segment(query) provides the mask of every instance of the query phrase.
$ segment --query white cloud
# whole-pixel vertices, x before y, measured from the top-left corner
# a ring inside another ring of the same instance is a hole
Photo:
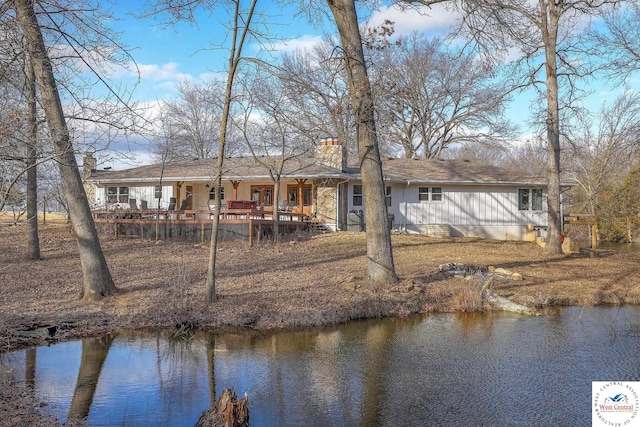
[[[178,72],[179,64],[175,62],[169,62],[161,65],[155,64],[137,64],[141,79],[160,80],[168,80],[179,81],[192,78],[189,74]]]
[[[282,53],[287,52],[293,52],[301,50],[310,50],[314,46],[322,42],[323,40],[321,36],[307,34],[300,37],[273,44],[273,49],[278,52]]]
[[[387,20],[394,22],[395,36],[406,35],[415,31],[426,32],[436,34],[446,34],[459,16],[458,15],[446,9],[443,4],[437,4],[429,8],[423,6],[406,9],[401,8],[396,5],[382,7],[376,10],[371,16],[366,25],[369,27],[375,27],[381,25]]]

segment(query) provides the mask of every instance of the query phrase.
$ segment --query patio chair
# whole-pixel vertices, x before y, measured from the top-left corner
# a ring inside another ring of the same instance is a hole
[[[168,206],[168,211],[174,211],[176,207],[177,201],[178,200],[174,197],[171,197],[170,199],[169,208]]]
[[[141,210],[148,210],[148,202],[145,200],[141,200]]]
[[[186,210],[189,204],[189,199],[183,199],[181,202],[180,208],[176,211],[175,210],[176,218],[180,218],[185,214],[185,210]]]
[[[138,210],[137,203],[136,199],[130,198],[129,199],[129,206],[131,210]]]

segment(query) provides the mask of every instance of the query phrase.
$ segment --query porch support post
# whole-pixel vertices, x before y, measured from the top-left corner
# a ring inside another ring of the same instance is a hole
[[[306,182],[306,179],[296,179],[296,181],[298,185],[297,191],[298,197],[297,197],[299,205],[300,213],[303,213],[304,209],[303,192],[303,187]]]
[[[241,181],[237,181],[231,180],[231,182],[233,186],[234,191],[233,200],[238,200],[238,187]]]

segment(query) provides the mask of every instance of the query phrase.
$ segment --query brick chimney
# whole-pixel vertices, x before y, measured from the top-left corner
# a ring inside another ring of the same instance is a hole
[[[95,157],[91,154],[88,154],[84,157],[83,162],[83,180],[86,181],[91,175],[92,171],[95,171],[97,167],[97,161]]]
[[[97,192],[95,184],[88,182],[88,179],[91,177],[92,171],[95,172],[97,165],[97,161],[95,157],[91,154],[87,154],[83,160],[83,178],[82,180],[86,195],[90,205],[93,209],[96,205],[96,192]]]
[[[337,138],[324,138],[320,140],[320,145],[316,148],[315,155],[316,163],[319,164],[335,168],[343,172],[346,172],[347,162],[346,146],[340,143]]]

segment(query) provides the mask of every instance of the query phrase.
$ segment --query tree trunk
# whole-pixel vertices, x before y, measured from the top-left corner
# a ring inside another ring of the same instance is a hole
[[[362,46],[354,0],[327,0],[335,20],[339,32],[345,60],[351,101],[354,109],[356,122],[356,137],[358,142],[359,156],[363,188],[367,241],[367,279],[373,283],[380,284],[396,283],[398,279],[395,270],[392,250],[387,208],[385,201],[385,189],[380,155],[376,132],[374,109],[369,79]]]
[[[222,182],[221,178],[223,162],[223,156],[219,156],[217,163],[217,171],[216,178],[214,182],[215,188],[215,206],[213,218],[209,256],[207,273],[205,285],[206,285],[206,294],[205,298],[207,303],[212,303],[217,300],[216,283],[216,271],[217,245],[219,225],[221,205],[221,188]],[[220,146],[224,146],[224,138],[221,138]],[[219,149],[219,151],[224,153],[224,148]]]
[[[245,395],[243,399],[238,399],[235,390],[231,389],[225,389],[220,397],[214,404],[211,410],[205,411],[196,423],[194,427],[249,427],[249,420],[248,397]]]
[[[38,229],[38,219],[37,215],[38,209],[37,172],[36,166],[37,158],[37,117],[36,108],[37,104],[36,95],[36,84],[34,71],[30,58],[26,66],[26,78],[28,111],[27,116],[28,133],[27,144],[27,158],[26,162],[27,174],[27,187],[26,192],[27,214],[27,227],[28,259],[37,260],[41,258]]]
[[[32,60],[37,83],[40,89],[41,99],[59,167],[62,182],[71,222],[76,234],[83,276],[82,290],[80,295],[83,299],[98,300],[106,296],[114,294],[117,290],[114,284],[100,245],[98,235],[77,165],[60,98],[56,85],[51,62],[48,56],[44,40],[34,10],[33,2],[29,0],[14,0],[14,5],[17,17],[22,26],[30,59]]]
[[[273,212],[272,219],[273,217],[273,240],[274,244],[277,244],[279,239],[279,225],[280,221],[279,218],[278,209],[280,197],[280,174],[277,179],[273,182],[275,183],[272,205],[273,205],[272,213]],[[284,196],[288,198],[288,194]],[[282,168],[280,168],[281,173]]]
[[[559,94],[556,57],[558,24],[559,19],[553,9],[547,16],[543,8],[543,20],[545,24],[546,32],[542,35],[545,47],[546,64],[547,130],[548,174],[548,192],[547,196],[548,220],[547,240],[545,244],[545,252],[551,254],[558,254],[562,253],[560,238],[562,223],[560,204],[560,135],[559,112]],[[548,22],[544,21],[545,16]]]

